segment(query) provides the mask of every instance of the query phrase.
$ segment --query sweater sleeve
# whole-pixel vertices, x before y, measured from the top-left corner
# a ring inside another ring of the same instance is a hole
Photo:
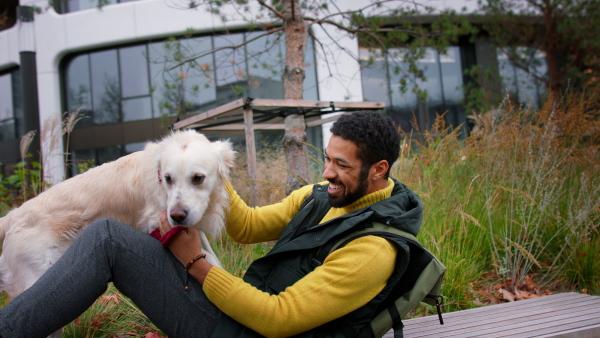
[[[394,268],[397,251],[394,245],[381,237],[367,236],[356,239],[330,254],[322,265],[277,295],[270,295],[257,289],[249,284],[219,268],[212,267],[204,283],[204,290],[209,299],[221,310],[238,322],[267,337],[285,337],[304,332],[340,317],[357,309],[367,303],[383,289]]]
[[[232,185],[228,184],[226,189],[230,197],[230,207],[226,217],[226,230],[229,236],[236,242],[246,244],[264,242],[270,241],[278,239],[286,226],[298,211],[303,201],[312,191],[312,185],[305,186],[295,191],[278,203],[273,204],[261,207],[249,207],[240,197],[234,189]]]

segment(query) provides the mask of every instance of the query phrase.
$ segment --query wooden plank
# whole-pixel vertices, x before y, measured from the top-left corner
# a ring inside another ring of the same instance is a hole
[[[537,337],[539,338],[546,338],[550,337],[559,338],[595,338],[600,337],[600,324],[594,325],[562,331],[558,334],[553,332],[549,334],[544,334]]]
[[[579,322],[586,320],[596,320],[596,323],[600,323],[600,307],[594,311],[589,309],[583,309],[576,311],[567,311],[561,315],[550,316],[543,314],[525,316],[521,316],[504,321],[494,323],[474,325],[470,327],[458,328],[448,332],[442,332],[433,334],[433,336],[442,337],[491,337],[510,336],[528,332],[531,337],[531,332],[550,327],[554,327],[553,331],[559,331],[565,325]],[[432,335],[432,332],[428,332],[426,336]],[[577,326],[583,325],[580,323]]]
[[[588,311],[595,308],[600,313],[600,299],[591,299],[587,302],[582,302],[575,304],[568,303],[556,304],[552,306],[540,306],[509,311],[498,311],[482,316],[463,316],[453,319],[445,319],[445,324],[425,329],[420,325],[418,329],[413,323],[410,327],[415,327],[415,330],[408,330],[408,320],[405,324],[407,328],[406,332],[413,336],[417,335],[421,332],[425,332],[428,334],[442,334],[457,330],[462,331],[466,330],[479,332],[486,328],[496,327],[503,328],[510,327],[522,321],[529,321],[540,318],[560,318],[565,312],[576,313]],[[461,311],[455,313],[460,314]]]
[[[600,312],[600,297],[573,293],[564,293],[549,296],[494,305],[449,313],[443,315],[445,324],[440,326],[437,315],[406,320],[404,322],[404,334],[408,337],[480,337],[484,336],[495,337],[505,336],[514,337],[520,336],[527,337],[536,336],[540,334],[554,334],[570,330],[578,336],[596,330],[600,331]],[[384,337],[393,337],[393,331],[389,331]]]
[[[510,309],[518,308],[535,307],[543,304],[545,305],[555,303],[575,302],[589,299],[592,296],[571,292],[566,292],[553,295],[506,303],[484,306],[476,308],[446,313],[443,314],[444,319],[448,318],[470,316],[486,316],[488,312],[497,312],[504,308],[507,312]],[[437,315],[417,318],[409,319],[404,322],[408,323],[419,323],[433,321],[437,321]]]
[[[203,127],[207,124],[203,124],[197,123],[199,124],[193,124],[186,127],[189,128],[202,128],[201,131],[241,131],[245,130],[245,125],[236,123],[237,124],[230,124],[218,126],[208,127]],[[264,124],[254,124],[254,130],[281,130],[285,129],[284,124],[276,124],[278,123],[270,124]]]
[[[343,114],[340,114],[338,115],[322,119],[307,122],[306,125],[308,127],[314,127],[326,123],[330,122],[335,121]]]
[[[500,309],[493,309],[493,312],[487,311],[483,311],[480,313],[474,313],[470,315],[463,315],[461,310],[444,316],[445,323],[449,326],[456,325],[461,325],[465,322],[478,324],[493,321],[500,321],[504,319],[516,316],[527,315],[533,313],[539,313],[550,314],[553,312],[559,312],[566,309],[571,310],[575,310],[579,308],[600,307],[600,298],[591,298],[577,299],[566,302],[549,302],[541,304],[535,304],[535,306],[525,306],[517,308],[513,307],[508,311]],[[433,322],[437,322],[437,315]],[[523,300],[519,302],[525,303]]]
[[[258,192],[256,188],[257,171],[256,152],[256,148],[254,135],[253,118],[253,112],[251,108],[243,110],[245,125],[245,130],[246,148],[247,154],[248,172],[249,178],[251,206],[254,207],[258,205]]]
[[[178,122],[173,125],[174,129],[180,129],[187,128],[192,124],[200,122],[209,118],[215,117],[243,107],[245,103],[245,99],[239,99],[199,114],[193,116]]]
[[[354,102],[322,101],[298,100],[285,99],[281,100],[273,99],[254,99],[251,103],[252,107],[270,107],[287,108],[285,107],[294,108],[326,108],[332,105],[336,108],[372,109],[381,109],[385,108],[385,102]]]
[[[493,333],[488,335],[477,335],[477,337],[530,337],[542,334],[553,333],[555,334],[563,332],[565,330],[570,330],[576,328],[583,328],[598,324],[600,324],[600,316],[587,315],[583,313],[576,318],[571,317],[554,321],[546,321],[538,323],[525,323],[525,327],[515,328],[510,328],[507,330],[497,330]]]
[[[541,327],[526,333],[512,334],[504,337],[526,338],[534,336],[537,337],[579,337],[577,338],[585,337],[596,338],[600,337],[600,321],[596,318],[584,320],[563,324],[558,324],[554,326]]]
[[[327,108],[331,107],[344,109],[346,108],[372,110],[376,110],[385,108],[385,102],[343,102],[321,101],[297,100],[256,99],[250,102],[250,107],[281,108]],[[181,121],[175,123],[172,128],[176,129],[191,128],[199,126],[205,120],[232,112],[243,108],[247,100],[242,98],[190,117]],[[240,129],[220,129],[223,130],[242,130]],[[219,129],[205,129],[208,130],[221,130]],[[323,113],[332,113],[324,111]]]

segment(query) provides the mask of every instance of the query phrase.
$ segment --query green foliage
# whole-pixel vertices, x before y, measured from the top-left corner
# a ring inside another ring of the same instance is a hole
[[[0,216],[4,215],[8,211],[13,208],[36,196],[44,190],[48,186],[43,181],[42,168],[41,164],[35,161],[25,160],[16,164],[12,174],[6,177],[0,176]],[[32,158],[32,154],[28,154],[27,158]]]
[[[488,32],[493,44],[505,47],[505,52],[513,64],[536,77],[535,60],[529,53],[523,53],[523,47],[528,47],[532,50],[544,51],[547,61],[549,77],[540,77],[558,100],[558,93],[563,92],[571,85],[580,89],[593,84],[597,84],[599,80],[600,68],[597,57],[600,52],[600,43],[598,37],[600,33],[600,2],[572,0],[556,1],[538,1],[482,0],[479,5],[486,18],[482,28]]]

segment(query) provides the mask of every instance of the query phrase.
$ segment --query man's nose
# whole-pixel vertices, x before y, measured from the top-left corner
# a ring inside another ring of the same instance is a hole
[[[328,180],[336,177],[336,175],[335,171],[331,169],[331,164],[325,164],[323,174],[322,173],[323,178]]]

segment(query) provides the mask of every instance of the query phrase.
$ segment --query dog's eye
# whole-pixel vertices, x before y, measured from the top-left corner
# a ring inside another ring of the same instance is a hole
[[[194,175],[193,179],[192,180],[193,184],[198,185],[202,183],[204,179],[205,176],[201,175]]]
[[[165,182],[168,184],[172,184],[172,180],[171,176],[167,174],[166,176],[165,174]]]

